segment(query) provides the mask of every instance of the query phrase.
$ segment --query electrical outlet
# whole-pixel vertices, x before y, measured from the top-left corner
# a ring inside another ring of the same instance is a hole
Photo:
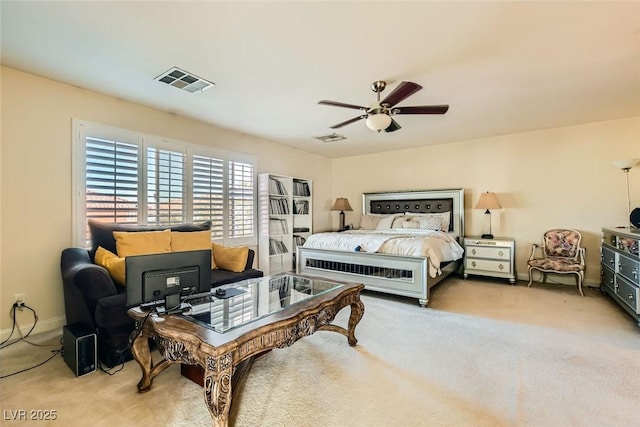
[[[26,293],[19,293],[14,295],[14,304],[16,304],[18,309],[21,310],[22,310],[22,308],[25,304],[26,297]]]

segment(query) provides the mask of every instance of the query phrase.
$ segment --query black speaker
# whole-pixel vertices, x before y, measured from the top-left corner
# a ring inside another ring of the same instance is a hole
[[[96,371],[97,363],[97,337],[94,331],[85,325],[79,324],[71,324],[63,327],[63,342],[64,360],[77,377]]]

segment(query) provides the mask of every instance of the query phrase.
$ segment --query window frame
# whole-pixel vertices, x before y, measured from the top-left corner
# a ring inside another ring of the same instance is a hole
[[[146,225],[148,216],[147,148],[153,148],[180,152],[184,154],[183,177],[183,191],[185,202],[183,208],[183,222],[193,223],[193,156],[200,156],[223,161],[223,175],[222,179],[223,193],[223,214],[222,237],[212,237],[212,241],[229,246],[257,245],[257,220],[257,157],[242,153],[232,152],[214,147],[181,141],[108,126],[76,119],[72,119],[72,195],[72,239],[75,245],[85,247],[87,218],[86,205],[86,138],[91,137],[107,139],[133,144],[138,147],[138,220],[135,224]],[[239,237],[231,237],[230,232],[230,162],[246,163],[252,167],[252,180],[253,202],[252,217],[253,222],[251,236]]]

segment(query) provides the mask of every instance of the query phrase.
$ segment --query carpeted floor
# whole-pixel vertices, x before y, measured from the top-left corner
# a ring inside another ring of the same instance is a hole
[[[414,300],[364,293],[365,314],[355,333],[360,343],[351,348],[342,335],[321,331],[286,349],[272,351],[255,362],[239,398],[233,403],[232,418],[238,426],[638,426],[640,394],[640,328],[616,304],[590,288],[583,299],[572,286],[510,286],[497,282],[451,278],[435,289],[428,309],[420,308]],[[182,426],[211,425],[200,387],[180,376],[177,364],[156,378],[151,392],[138,394],[135,387],[140,375],[136,362],[128,362],[122,371],[110,376],[100,372],[76,378],[58,355],[46,364],[28,372],[0,380],[0,398],[3,414],[2,425],[25,425],[25,421],[9,421],[11,413],[23,409],[56,410],[58,420],[50,424],[73,426],[142,426],[155,425]],[[58,345],[59,333],[33,338],[54,347],[35,347],[21,343],[0,351],[0,371],[2,375],[41,361]],[[348,308],[338,315],[338,323],[346,324]]]

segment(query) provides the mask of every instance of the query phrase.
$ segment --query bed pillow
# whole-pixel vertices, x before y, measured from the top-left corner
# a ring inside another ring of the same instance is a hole
[[[418,219],[419,229],[429,230],[442,231],[446,231],[446,227],[442,223],[442,219],[436,216],[431,217],[419,217]]]
[[[390,215],[382,217],[381,217],[376,227],[376,230],[382,230],[391,229],[393,222],[398,215]]]
[[[402,223],[403,230],[404,229],[419,229],[420,227],[420,222],[418,221],[410,221],[408,220]]]
[[[393,229],[400,229],[404,228],[404,223],[408,221],[408,217],[402,215],[397,217],[393,220],[391,227]]]
[[[425,218],[429,217],[440,218],[441,224],[441,230],[445,231],[449,231],[450,221],[450,211],[439,213],[418,213],[406,212],[406,215],[412,219],[409,220],[414,221],[419,219],[417,218]]]
[[[372,215],[367,215],[363,214],[362,216],[361,214],[360,225],[360,229],[369,230],[375,230],[377,226],[380,219],[380,217]]]
[[[364,214],[361,216],[360,229],[369,230],[375,230],[380,220],[381,219],[390,215],[388,214],[378,214],[370,213],[368,214]]]

